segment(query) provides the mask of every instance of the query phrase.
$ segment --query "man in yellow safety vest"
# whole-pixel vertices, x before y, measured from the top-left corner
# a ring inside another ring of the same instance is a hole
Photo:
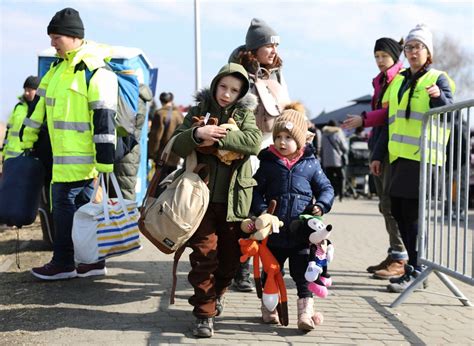
[[[22,142],[22,149],[31,149],[38,138],[39,129],[46,118],[53,156],[52,181],[52,210],[54,226],[56,234],[53,246],[53,258],[47,265],[31,269],[34,276],[44,280],[55,280],[106,274],[105,262],[75,265],[73,245],[71,237],[73,218],[75,211],[90,200],[93,190],[93,181],[99,172],[112,172],[115,153],[116,137],[114,122],[117,104],[118,84],[116,75],[105,68],[105,59],[110,59],[110,50],[105,46],[84,40],[84,27],[78,11],[71,8],[65,8],[54,15],[46,29],[51,40],[51,44],[56,50],[58,58],[41,80],[38,90],[40,98],[33,114],[23,122],[25,126]],[[86,69],[93,72],[90,80],[86,82]]]
[[[18,97],[19,101],[15,106],[9,119],[7,125],[7,130],[3,145],[3,160],[18,156],[23,152],[21,148],[19,135],[21,127],[25,118],[33,112],[40,97],[36,95],[39,83],[39,78],[35,76],[30,76],[26,78],[23,87],[24,91],[22,95]]]

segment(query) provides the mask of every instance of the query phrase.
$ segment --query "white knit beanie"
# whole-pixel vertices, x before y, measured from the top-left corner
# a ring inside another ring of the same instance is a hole
[[[432,34],[431,32],[425,24],[417,24],[416,27],[409,32],[405,40],[405,45],[409,43],[411,41],[416,40],[422,42],[427,48],[427,49],[431,56],[432,59],[434,54],[433,47],[433,43]]]

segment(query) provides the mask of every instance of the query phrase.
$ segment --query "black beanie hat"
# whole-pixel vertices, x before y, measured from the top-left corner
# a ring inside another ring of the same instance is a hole
[[[58,34],[72,37],[76,37],[81,39],[84,38],[84,28],[83,23],[80,17],[79,12],[72,8],[65,8],[55,14],[48,25],[47,30],[48,35],[51,34]]]
[[[38,88],[40,82],[40,80],[38,77],[34,76],[30,76],[28,77],[27,77],[24,83],[23,88],[39,89]]]
[[[391,56],[395,63],[399,60],[400,55],[403,49],[402,43],[396,41],[390,38],[381,38],[376,41],[374,49],[374,53],[377,51],[382,51],[386,52]]]

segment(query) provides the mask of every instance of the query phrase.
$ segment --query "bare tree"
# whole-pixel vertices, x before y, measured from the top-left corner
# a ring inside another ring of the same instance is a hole
[[[434,59],[433,66],[437,69],[447,72],[451,78],[455,81],[456,89],[455,99],[459,101],[465,99],[474,97],[474,77],[473,79],[474,63],[473,54],[472,50],[464,48],[460,41],[449,36],[445,35],[440,37],[434,41]]]

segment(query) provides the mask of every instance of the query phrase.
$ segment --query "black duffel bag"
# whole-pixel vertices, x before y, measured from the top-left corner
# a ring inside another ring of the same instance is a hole
[[[39,206],[41,190],[44,182],[44,168],[42,163],[37,159],[27,155],[23,154],[17,157],[8,159],[3,163],[3,174],[0,183],[0,224],[6,224],[9,226],[15,226],[19,228],[23,226],[32,224],[35,221]]]

